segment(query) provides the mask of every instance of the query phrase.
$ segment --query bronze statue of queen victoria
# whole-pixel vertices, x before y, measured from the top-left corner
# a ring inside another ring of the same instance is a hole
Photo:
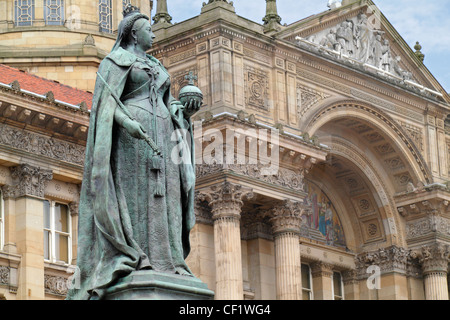
[[[195,166],[193,157],[192,128],[190,117],[198,111],[201,102],[192,100],[182,104],[171,95],[169,74],[159,61],[146,53],[151,48],[154,38],[148,16],[140,13],[138,8],[129,5],[124,12],[124,17],[119,26],[117,40],[109,55],[100,64],[93,100],[86,150],[84,174],[80,197],[77,266],[78,266],[77,283],[68,293],[67,299],[104,299],[107,290],[118,280],[137,270],[154,270],[158,272],[193,276],[184,260],[190,252],[189,234],[195,222],[194,207]],[[172,150],[180,148],[179,144],[185,144],[182,149],[190,151],[189,160],[178,164],[171,159]]]

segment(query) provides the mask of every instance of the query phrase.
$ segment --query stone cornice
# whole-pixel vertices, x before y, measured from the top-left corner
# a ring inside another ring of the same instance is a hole
[[[4,124],[0,124],[0,139],[1,149],[10,149],[12,153],[19,151],[33,156],[34,158],[39,157],[50,159],[61,162],[61,161],[78,167],[83,166],[85,155],[85,147],[77,144],[47,136],[23,130]]]

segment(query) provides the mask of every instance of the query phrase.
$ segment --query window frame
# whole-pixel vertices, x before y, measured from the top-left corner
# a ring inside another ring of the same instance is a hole
[[[35,19],[35,0],[18,0],[14,0],[14,26],[17,27],[28,26],[32,26]],[[30,10],[31,11],[26,14],[30,17],[30,20],[21,21],[20,22],[18,18],[22,16],[21,12],[23,9],[24,4],[22,4],[26,1],[28,6],[29,6]]]
[[[49,232],[48,248],[49,254],[48,260],[45,256],[45,250],[44,253],[44,261],[46,262],[59,264],[70,265],[73,257],[72,250],[72,222],[69,204],[55,200],[45,199],[45,201],[48,201],[50,205],[50,217],[49,215],[50,223],[50,228],[46,228],[45,223],[45,208],[44,211],[44,226],[43,224],[44,238],[45,236],[45,231]],[[67,226],[68,232],[57,231],[55,225],[55,210],[56,204],[62,205],[66,206],[67,210]],[[67,237],[67,261],[59,260],[56,259],[56,234],[60,234]],[[44,244],[44,250],[46,249]]]
[[[310,301],[314,300],[313,282],[312,278],[312,274],[310,265],[306,263],[301,263],[301,267],[302,266],[304,265],[308,267],[308,276],[309,280],[310,288],[305,288],[302,280],[302,301],[303,299],[303,293],[304,291],[308,292],[310,300]],[[303,275],[301,275],[301,279],[303,279]],[[302,270],[301,271],[302,273]]]
[[[46,25],[49,26],[60,26],[64,25],[65,19],[65,5],[64,0],[44,0],[44,20]],[[52,3],[53,1],[57,1],[59,2],[59,6],[58,13],[59,19],[57,20],[51,20],[47,19],[52,15],[51,9],[53,9],[49,6],[55,5]]]
[[[98,3],[98,12],[99,26],[99,30],[100,32],[109,33],[113,34],[113,11],[114,13],[113,7],[114,1],[112,0],[99,0]],[[103,16],[106,12],[102,12],[102,7],[105,6],[108,10],[108,12],[105,20],[104,21]]]
[[[332,292],[333,300],[338,300],[335,298],[339,298],[339,300],[345,300],[344,289],[344,285],[343,280],[342,273],[338,271],[333,271],[332,280]],[[339,274],[340,282],[340,286],[341,290],[340,295],[336,294],[335,291],[335,282],[334,284],[335,278],[335,274]]]

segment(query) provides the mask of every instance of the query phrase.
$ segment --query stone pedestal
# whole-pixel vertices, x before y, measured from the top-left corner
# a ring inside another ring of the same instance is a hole
[[[206,284],[194,277],[190,277],[173,274],[169,274],[157,272],[150,270],[133,271],[131,274],[119,280],[116,285],[108,289],[104,300],[210,300],[214,298],[214,292],[208,289]]]

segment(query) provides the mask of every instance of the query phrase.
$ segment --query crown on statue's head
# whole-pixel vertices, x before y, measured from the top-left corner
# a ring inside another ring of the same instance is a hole
[[[130,4],[127,4],[123,11],[123,17],[125,17],[131,14],[136,13],[140,13],[140,8],[137,7]]]

